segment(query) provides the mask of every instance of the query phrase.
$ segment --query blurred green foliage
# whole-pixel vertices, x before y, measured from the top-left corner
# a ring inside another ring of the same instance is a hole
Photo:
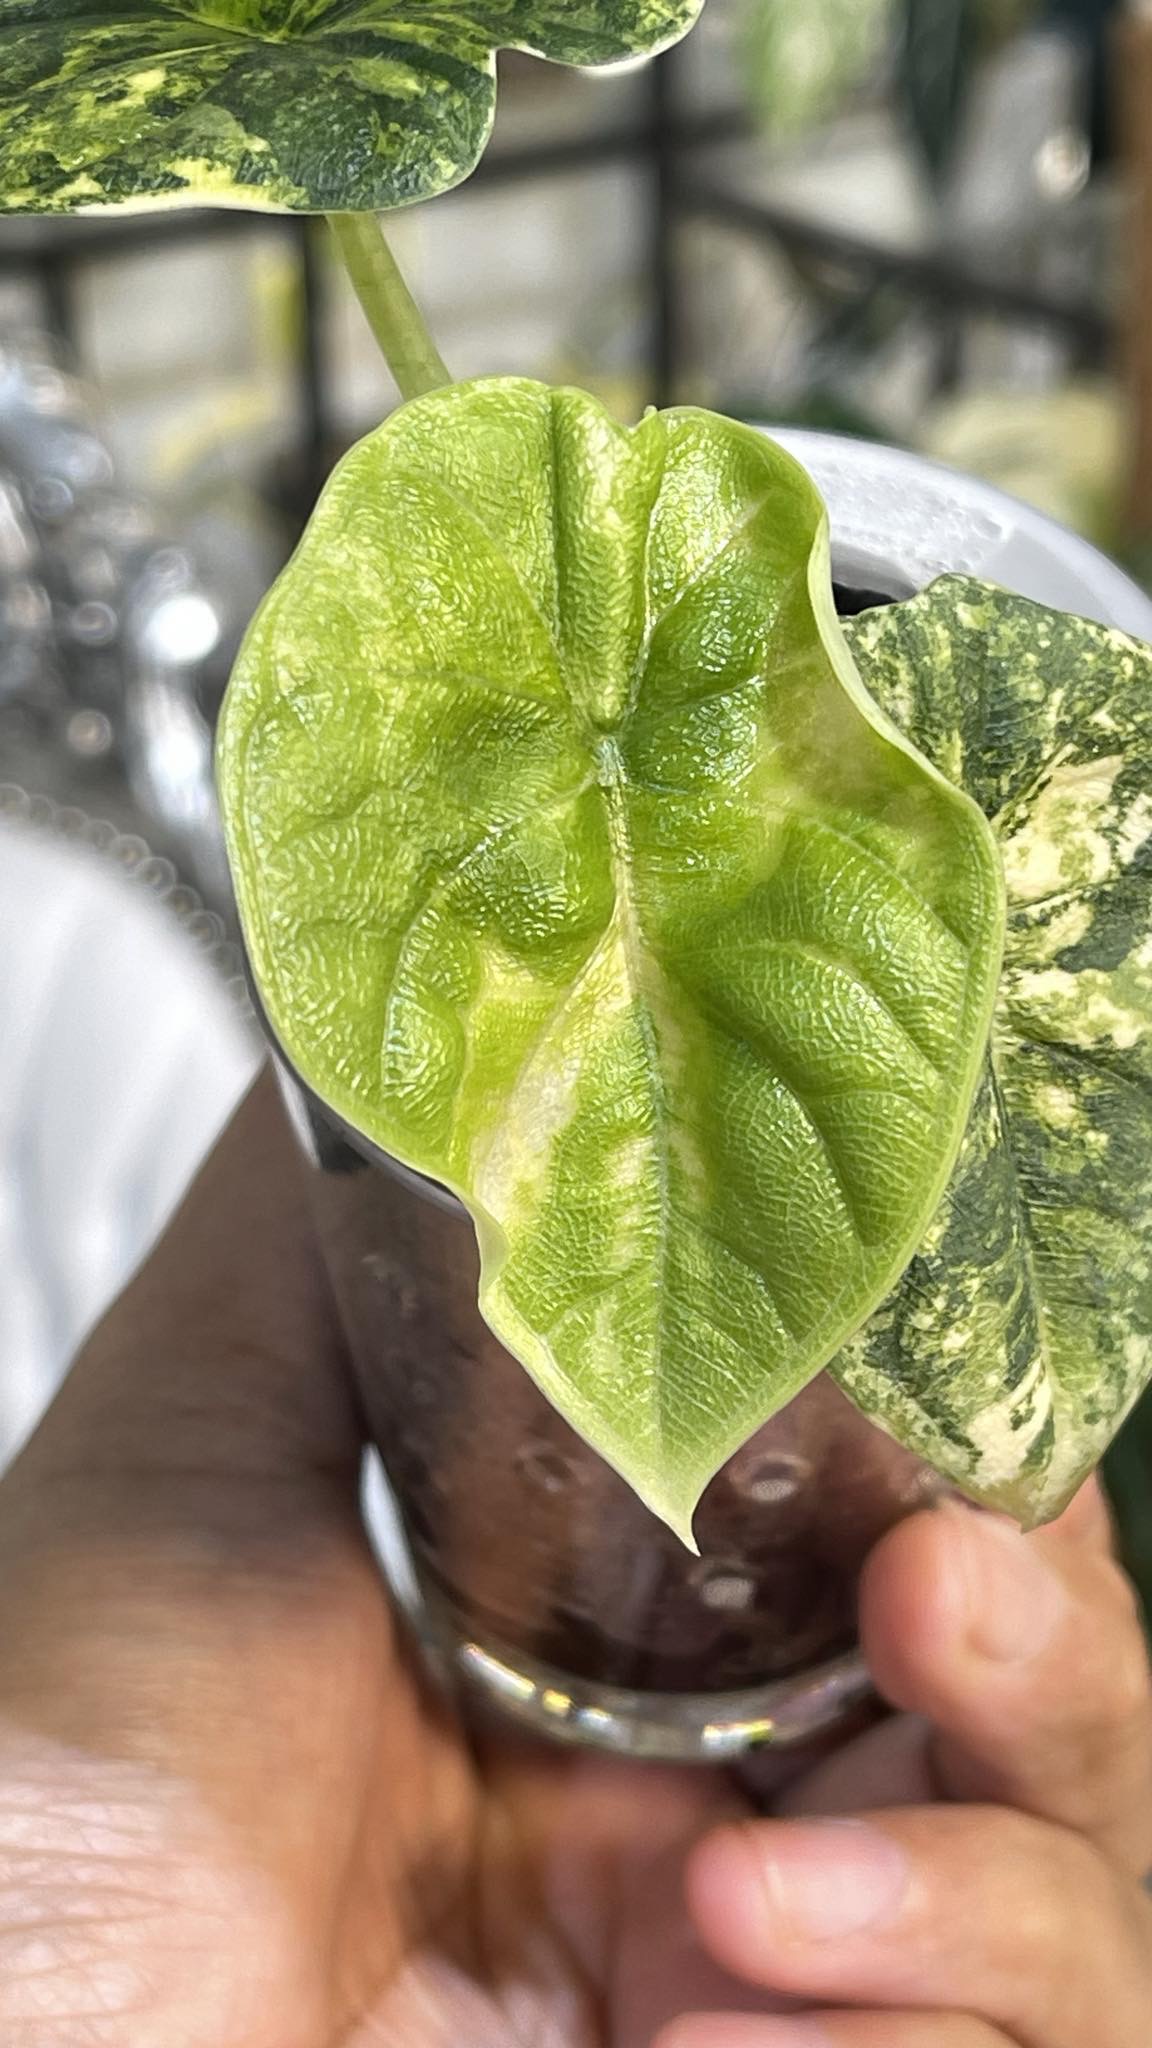
[[[741,42],[752,98],[766,131],[777,137],[795,135],[833,114],[849,95],[889,68],[896,102],[933,176],[942,179],[951,160],[973,67],[980,57],[1019,29],[1036,11],[1038,0],[744,0]],[[1081,4],[1104,7],[1109,0],[1062,0],[1065,8]]]
[[[775,137],[798,135],[834,112],[843,99],[858,87],[878,65],[890,40],[895,0],[745,0],[741,30],[742,55],[754,107],[766,131]]]

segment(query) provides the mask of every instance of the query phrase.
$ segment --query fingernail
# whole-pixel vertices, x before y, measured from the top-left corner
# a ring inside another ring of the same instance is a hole
[[[1068,1597],[1061,1580],[1036,1549],[1013,1524],[997,1516],[964,1508],[952,1510],[963,1523],[963,1546],[968,1642],[976,1653],[998,1663],[1024,1662],[1043,1653],[1067,1613]]]
[[[911,1865],[897,1842],[865,1823],[849,1821],[790,1822],[785,1829],[735,1831],[760,1886],[760,1905],[770,1923],[764,1938],[778,1937],[782,1931],[802,1940],[821,1942],[883,1928],[897,1916],[909,1887]]]

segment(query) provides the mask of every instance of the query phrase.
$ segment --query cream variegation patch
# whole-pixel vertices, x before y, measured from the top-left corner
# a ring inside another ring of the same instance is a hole
[[[1090,887],[1104,880],[1117,858],[1109,827],[1115,825],[1113,790],[1124,765],[1124,755],[1116,754],[1103,759],[1062,764],[1055,768],[1029,806],[1028,815],[1001,839],[1006,880],[1012,904],[1030,905],[1069,889]]]

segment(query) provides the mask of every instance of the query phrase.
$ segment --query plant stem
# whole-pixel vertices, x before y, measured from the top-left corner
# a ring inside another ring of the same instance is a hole
[[[338,212],[327,216],[342,259],[366,317],[403,398],[408,400],[452,381],[397,264],[375,214]]]

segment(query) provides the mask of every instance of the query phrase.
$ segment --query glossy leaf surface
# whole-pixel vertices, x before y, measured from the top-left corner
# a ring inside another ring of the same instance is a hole
[[[870,690],[940,769],[972,795],[992,822],[1002,849],[1009,911],[1003,976],[989,1060],[954,1179],[904,1282],[833,1368],[845,1388],[864,1409],[973,1495],[1033,1523],[1057,1513],[1098,1459],[1152,1372],[1152,650],[1124,636],[965,579],[945,578],[914,601],[854,620],[847,632]]]
[[[58,212],[141,203],[233,204],[271,209],[349,211],[391,209],[445,190],[472,171],[490,134],[495,102],[495,49],[509,46],[575,65],[596,65],[659,48],[687,31],[700,0],[568,0],[554,8],[536,0],[442,0],[436,5],[376,0],[193,0],[177,7],[154,0],[0,0],[0,210]]]
[[[824,508],[794,461],[755,432],[699,411],[654,414],[629,433],[588,397],[516,379],[452,387],[411,404],[355,449],[332,478],[301,548],[253,624],[227,699],[219,762],[232,857],[251,955],[273,1027],[299,1072],[337,1111],[390,1152],[459,1192],[478,1224],[484,1316],[567,1418],[684,1534],[703,1484],[745,1437],[814,1373],[888,1291],[920,1238],[953,1165],[985,1043],[1000,956],[1002,878],[986,822],[885,725],[861,689],[832,609]]]

